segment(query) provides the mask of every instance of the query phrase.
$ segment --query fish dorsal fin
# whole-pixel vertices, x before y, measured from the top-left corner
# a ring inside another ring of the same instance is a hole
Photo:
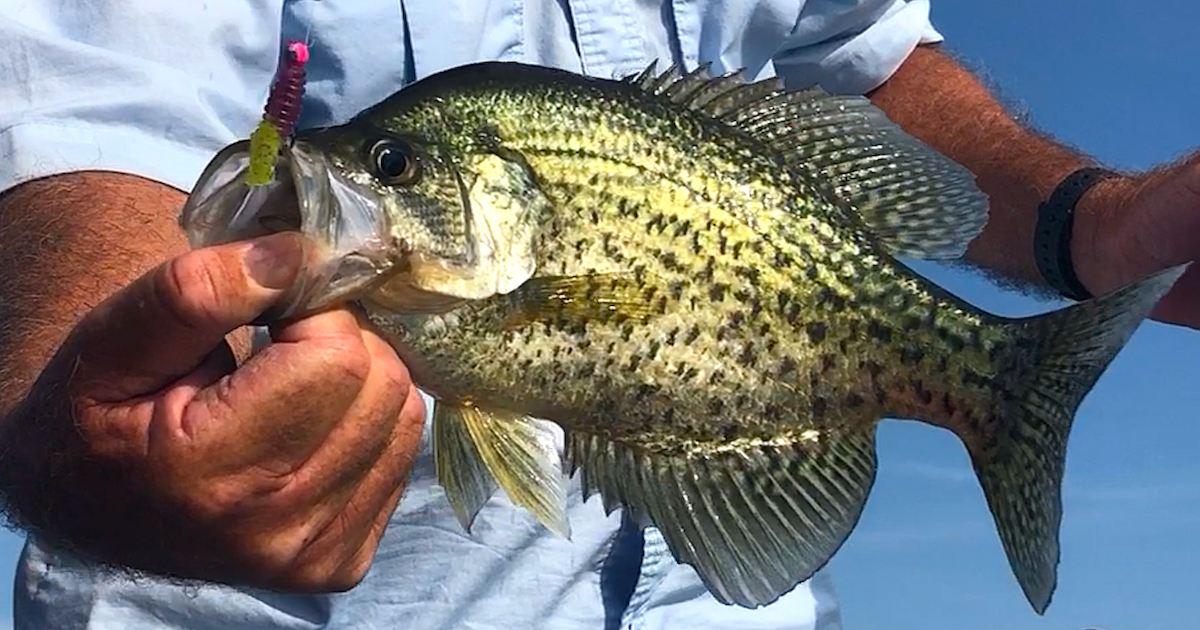
[[[951,259],[963,256],[969,243],[982,231],[987,219],[988,201],[970,171],[904,131],[864,96],[833,95],[817,87],[787,92],[778,77],[747,83],[743,71],[712,78],[708,64],[684,74],[676,68],[655,76],[652,65],[645,72],[625,80],[646,91],[736,126],[778,151],[789,166],[808,175],[831,183],[835,194],[854,208],[867,227],[893,255],[927,259]]]
[[[830,432],[767,443],[713,444],[693,453],[658,453],[581,432],[568,434],[568,456],[572,471],[581,470],[585,498],[598,491],[609,513],[619,506],[646,516],[660,531],[678,561],[692,566],[713,595],[721,602],[751,608],[769,604],[815,574],[838,550],[857,523],[875,477],[876,465],[874,428],[837,433]]]
[[[550,422],[515,414],[482,410],[473,404],[439,403],[435,409],[434,446],[435,464],[439,480],[459,520],[468,531],[478,511],[499,485],[513,503],[528,510],[548,529],[566,538],[570,538],[570,528],[566,517],[567,483],[558,449],[554,425]]]

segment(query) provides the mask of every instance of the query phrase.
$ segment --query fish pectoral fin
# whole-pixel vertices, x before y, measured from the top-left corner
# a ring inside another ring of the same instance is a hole
[[[789,166],[833,182],[833,193],[848,203],[885,248],[894,255],[926,259],[951,259],[963,256],[967,246],[982,230],[988,217],[988,201],[969,170],[902,130],[865,96],[835,95],[818,88],[788,91],[778,76],[748,83],[743,71],[712,78],[708,66],[701,66],[682,76],[676,69],[656,75],[652,68],[625,80],[652,94],[664,94],[677,104],[704,113],[746,131],[782,154]]]
[[[496,481],[467,430],[463,407],[448,403],[439,403],[434,406],[432,432],[434,460],[437,477],[458,520],[465,530],[469,533],[479,511],[497,490]]]
[[[598,490],[610,512],[618,505],[646,514],[663,535],[677,560],[693,567],[712,594],[721,602],[751,608],[769,604],[815,574],[838,550],[857,523],[874,480],[876,468],[874,428],[839,434],[828,432],[815,437],[744,445],[712,444],[701,452],[682,454],[661,454],[576,431],[569,436],[569,461],[581,470],[585,497]]]
[[[493,481],[503,490],[514,504],[529,510],[549,530],[570,539],[570,530],[566,515],[568,478],[564,473],[554,423],[517,414],[483,410],[468,404],[459,404],[434,421],[451,416],[451,425],[459,424],[457,428],[435,428],[435,455],[438,475],[461,522],[469,523],[494,489]]]
[[[655,304],[665,304],[666,297],[655,284],[632,273],[606,273],[575,276],[548,276],[532,278],[507,297],[513,306],[506,320],[506,328],[517,328],[532,322],[558,323],[576,321],[597,321],[603,323],[621,323],[632,319],[643,324],[652,314],[659,312]]]

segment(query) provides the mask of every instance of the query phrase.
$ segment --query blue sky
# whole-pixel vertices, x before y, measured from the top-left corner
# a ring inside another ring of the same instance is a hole
[[[1047,615],[1038,618],[1028,607],[1009,569],[964,450],[952,435],[918,424],[890,422],[881,427],[879,478],[859,528],[832,563],[847,630],[1070,630],[1098,627],[1114,630],[1171,630],[1196,626],[1200,608],[1195,592],[1200,555],[1200,461],[1195,452],[1200,439],[1200,333],[1151,323],[1143,326],[1097,385],[1079,411],[1069,447],[1059,588]],[[1005,95],[1027,107],[1036,126],[1110,164],[1139,170],[1181,156],[1200,143],[1200,82],[1199,4],[1094,0],[1007,0],[1003,2],[932,0],[933,18],[952,50],[1001,86]],[[924,265],[918,269],[975,305],[1006,315],[1032,314],[1057,307],[997,290],[979,277]]]
[[[1071,441],[1067,473],[1060,587],[1046,616],[1038,617],[1029,609],[1009,569],[963,449],[953,436],[919,424],[890,422],[881,427],[879,479],[858,529],[832,564],[848,630],[1078,630],[1095,626],[1112,630],[1171,630],[1194,626],[1200,610],[1194,593],[1200,552],[1194,533],[1200,529],[1200,413],[1200,333],[1149,323],[1140,330],[1082,405]],[[1199,4],[1093,0],[1007,0],[1003,2],[932,0],[935,21],[952,48],[1028,109],[1039,128],[1113,165],[1139,169],[1178,157],[1200,142],[1200,71]],[[1006,315],[1031,314],[1058,306],[1002,292],[978,277],[922,265],[919,270],[978,306]],[[0,529],[0,575],[11,576],[20,544],[18,536]],[[0,628],[10,620],[11,590],[0,587]]]

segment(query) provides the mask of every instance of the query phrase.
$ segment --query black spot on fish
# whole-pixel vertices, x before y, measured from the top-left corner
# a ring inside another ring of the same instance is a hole
[[[760,277],[760,272],[758,268],[744,265],[740,265],[734,268],[734,274],[752,284],[758,284]]]
[[[705,266],[698,276],[698,280],[702,282],[708,282],[713,279],[715,270],[715,258],[710,256],[707,260]]]
[[[720,430],[721,440],[728,442],[737,439],[739,432],[739,427],[733,423],[725,423],[721,425]]]
[[[641,356],[634,354],[631,358],[628,365],[628,370],[632,371],[636,371],[640,365],[641,360]]]
[[[792,266],[793,260],[790,255],[780,250],[776,250],[774,257],[774,264],[777,269],[787,268]]]
[[[745,319],[745,314],[740,311],[734,311],[730,316],[728,321],[731,328],[739,328],[743,323]]]
[[[925,355],[924,350],[918,347],[906,347],[901,350],[900,359],[901,363],[905,365],[917,365],[922,361]]]
[[[835,312],[844,310],[846,306],[846,299],[842,296],[838,294],[828,287],[822,287],[817,291],[816,298],[819,304],[827,306],[830,310]]]
[[[733,244],[730,254],[734,260],[740,260],[740,255],[745,242],[739,241]]]
[[[647,224],[646,234],[649,234],[656,230],[661,234],[665,230],[666,224],[664,215],[661,213],[656,213]]]
[[[879,363],[872,361],[867,361],[863,364],[866,370],[872,379],[878,379],[884,369]]]
[[[672,252],[665,252],[660,257],[660,262],[667,271],[678,272],[683,271],[683,267],[679,263],[677,256]]]
[[[871,337],[876,339],[884,343],[890,343],[892,339],[892,329],[885,324],[876,320],[870,320],[867,325],[867,334]]]
[[[709,293],[711,301],[720,302],[724,300],[724,297],[729,288],[729,285],[724,283],[715,283],[711,285]]]
[[[711,398],[708,402],[708,411],[710,415],[718,416],[723,413],[725,406],[725,402],[720,398]]]
[[[745,303],[749,302],[752,296],[752,292],[747,288],[741,287],[733,291],[733,296],[738,302]]]
[[[674,237],[680,237],[688,234],[691,228],[691,220],[684,220],[686,221],[679,222],[676,226],[674,232]]]
[[[681,299],[685,284],[683,281],[673,281],[668,286],[669,293],[672,299],[677,300]]]
[[[779,374],[780,377],[791,376],[797,371],[798,365],[794,358],[789,357],[785,357],[780,361]]]
[[[749,314],[751,318],[756,318],[762,313],[762,307],[760,298],[756,295],[751,297],[749,301]]]
[[[793,299],[792,294],[786,290],[781,290],[777,295],[778,310],[781,314]]]
[[[827,373],[832,372],[836,366],[837,362],[835,355],[826,354],[821,356],[821,368],[822,372]]]
[[[793,301],[788,306],[784,315],[786,321],[791,325],[795,325],[800,316],[801,310],[801,304],[797,301]]]
[[[728,335],[729,331],[728,327],[726,325],[722,325],[717,328],[715,335],[715,341],[724,341]]]
[[[828,408],[828,401],[823,397],[818,396],[813,399],[811,408],[813,419],[818,420],[823,418],[827,412]]]
[[[942,401],[941,400],[943,409],[948,416],[954,416],[956,409],[956,407],[949,393],[948,392],[943,394]]]
[[[825,340],[827,332],[827,324],[824,322],[810,322],[805,326],[805,330],[811,342],[815,344],[820,343]]]
[[[738,359],[739,363],[747,367],[752,367],[755,365],[757,356],[753,341],[746,341],[743,346],[742,351]]]
[[[691,344],[697,340],[700,334],[699,326],[694,324],[689,330],[684,340],[684,344]]]
[[[634,322],[628,322],[622,326],[621,331],[621,337],[622,341],[629,342],[635,329]]]

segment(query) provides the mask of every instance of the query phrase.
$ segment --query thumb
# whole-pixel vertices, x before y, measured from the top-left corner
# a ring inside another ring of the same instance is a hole
[[[193,250],[158,266],[100,304],[83,318],[66,344],[74,350],[74,383],[84,387],[88,397],[98,402],[114,402],[154,392],[197,368],[212,352],[222,346],[225,335],[251,321],[281,298],[297,277],[305,252],[304,240],[296,233],[279,233],[253,240]]]

